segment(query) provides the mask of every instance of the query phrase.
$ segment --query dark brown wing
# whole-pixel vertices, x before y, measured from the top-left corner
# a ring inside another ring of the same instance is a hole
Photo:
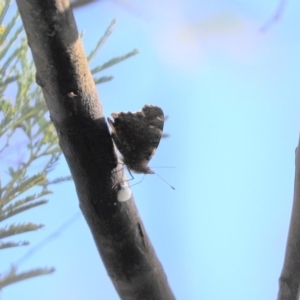
[[[149,161],[153,156],[162,136],[164,121],[164,115],[162,109],[156,106],[149,105],[145,105],[142,110],[134,113],[129,112],[113,113],[114,122],[108,118],[108,121],[112,129],[112,136],[118,149],[123,156],[124,162],[128,168],[137,173],[154,173],[147,165]]]

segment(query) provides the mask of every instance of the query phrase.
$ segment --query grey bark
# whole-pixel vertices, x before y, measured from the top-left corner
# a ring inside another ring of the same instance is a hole
[[[175,299],[168,284],[166,276],[153,248],[140,218],[133,199],[126,202],[117,202],[117,196],[118,190],[113,187],[115,183],[122,181],[123,172],[116,172],[117,164],[117,160],[110,134],[103,114],[103,110],[87,62],[70,5],[70,1],[48,0],[16,0],[26,32],[37,72],[36,80],[42,89],[50,114],[51,119],[57,131],[60,146],[66,159],[73,177],[81,209],[89,226],[100,255],[111,279],[121,299],[149,299],[162,300]],[[99,299],[101,299],[101,288],[99,288]]]
[[[281,275],[279,279],[279,287],[278,300],[295,300],[299,299],[300,277],[300,139],[295,154],[295,169],[294,192],[294,197],[291,217],[289,230],[285,256],[284,263]]]

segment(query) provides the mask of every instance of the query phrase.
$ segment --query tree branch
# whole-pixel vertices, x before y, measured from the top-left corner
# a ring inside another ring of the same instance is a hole
[[[295,154],[295,170],[294,193],[294,198],[289,231],[284,262],[283,269],[281,275],[279,279],[279,287],[278,300],[295,300],[299,299],[300,275],[300,139]]]
[[[114,171],[117,166],[117,160],[109,131],[103,113],[92,76],[90,72],[70,6],[70,2],[66,0],[16,0],[20,13],[25,28],[37,71],[36,80],[41,87],[54,125],[59,137],[59,142],[72,174],[79,199],[81,209],[88,223],[97,247],[109,275],[121,299],[152,299],[161,300],[175,299],[169,287],[165,274],[146,233],[133,200],[122,202],[117,201],[118,188],[111,189],[115,182],[121,182],[124,175],[120,172]]]

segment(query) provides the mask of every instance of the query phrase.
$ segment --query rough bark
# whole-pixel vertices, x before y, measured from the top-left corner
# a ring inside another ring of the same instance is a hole
[[[141,221],[133,199],[126,202],[117,202],[117,188],[112,188],[123,176],[122,172],[116,172],[117,160],[111,138],[96,89],[88,65],[77,29],[69,1],[63,0],[16,0],[27,35],[37,72],[36,81],[41,86],[50,114],[51,119],[56,129],[59,139],[60,146],[66,159],[73,177],[82,211],[93,235],[96,245],[109,275],[121,299],[148,299],[163,300],[174,299],[162,267],[157,257]],[[101,297],[101,289],[99,289],[99,300]]]
[[[278,300],[295,300],[299,299],[300,277],[300,139],[298,146],[295,152],[295,169],[294,192],[294,198],[289,231],[284,262],[283,269],[281,275],[279,279],[279,287]]]

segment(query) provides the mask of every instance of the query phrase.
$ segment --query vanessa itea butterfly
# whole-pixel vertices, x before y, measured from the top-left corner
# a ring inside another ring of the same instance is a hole
[[[164,124],[164,113],[160,107],[149,105],[145,105],[142,110],[134,113],[128,112],[112,113],[113,121],[109,118],[107,118],[108,122],[110,125],[114,142],[123,157],[123,161],[130,171],[137,173],[154,174],[148,165],[158,146],[161,138]]]

